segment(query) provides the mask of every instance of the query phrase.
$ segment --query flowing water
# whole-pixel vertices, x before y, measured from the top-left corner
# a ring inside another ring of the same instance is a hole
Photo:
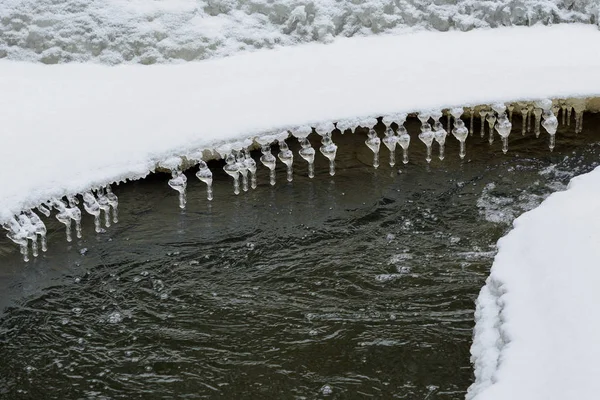
[[[516,120],[508,155],[503,155],[499,139],[491,147],[477,135],[468,141],[466,161],[459,161],[457,140],[448,137],[445,161],[438,161],[436,145],[431,166],[425,165],[425,147],[414,135],[410,150],[411,164],[389,168],[386,149],[382,145],[380,169],[371,168],[372,154],[364,144],[365,135],[334,135],[338,147],[337,176],[329,177],[327,161],[318,153],[315,180],[306,178],[306,163],[297,156],[297,142],[288,139],[296,155],[294,183],[285,183],[285,168],[279,163],[275,188],[268,185],[268,171],[259,167],[259,189],[234,197],[231,180],[216,162],[210,165],[215,173],[215,202],[207,204],[204,185],[189,172],[187,211],[180,212],[176,192],[168,187],[166,173],[114,188],[120,199],[120,222],[103,234],[94,234],[92,217],[84,217],[84,238],[67,245],[62,224],[49,219],[49,252],[25,265],[15,246],[2,236],[0,244],[0,399],[166,399],[170,398],[281,399],[364,399],[461,399],[473,378],[469,354],[473,324],[474,302],[491,266],[497,241],[514,217],[540,203],[550,193],[564,188],[571,176],[591,170],[600,158],[600,118],[586,115],[586,129],[578,137],[561,126],[554,154],[547,151],[547,135],[522,137]],[[407,125],[410,132],[418,132],[418,124],[411,120]]]

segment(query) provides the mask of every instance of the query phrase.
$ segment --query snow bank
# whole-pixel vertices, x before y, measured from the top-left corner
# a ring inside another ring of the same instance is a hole
[[[559,25],[551,27],[505,28],[464,32],[424,32],[407,35],[341,39],[330,45],[316,44],[254,52],[227,58],[175,65],[124,65],[113,67],[87,64],[45,65],[0,60],[0,126],[2,130],[0,185],[0,219],[56,196],[79,193],[97,185],[144,176],[162,160],[202,149],[211,149],[221,142],[244,139],[305,124],[434,108],[547,97],[582,97],[600,94],[600,51],[593,51],[600,42],[600,31],[590,25]],[[539,53],[517,43],[551,43],[551,49],[560,49],[560,54],[541,45]]]
[[[335,37],[368,35],[414,28],[424,28],[444,31],[449,29],[468,30],[475,28],[572,22],[598,23],[600,8],[598,0],[448,0],[441,1],[421,0],[317,0],[57,0],[2,0],[0,7],[0,56],[15,60],[38,61],[49,64],[76,61],[93,61],[112,64],[128,62],[149,64],[173,61],[186,61],[233,54],[241,50],[273,47],[315,41],[329,42]]]
[[[492,267],[491,273],[479,296],[477,303],[475,336],[471,352],[475,363],[476,382],[470,389],[466,399],[481,400],[495,400],[516,399],[541,400],[588,399],[600,392],[600,342],[597,337],[600,330],[600,314],[594,309],[598,304],[600,241],[600,167],[590,173],[573,178],[567,191],[554,193],[537,208],[524,214],[514,221],[514,229],[498,242],[499,250]]]

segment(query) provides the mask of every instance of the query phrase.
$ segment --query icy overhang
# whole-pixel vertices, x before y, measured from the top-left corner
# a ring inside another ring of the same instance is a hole
[[[176,65],[125,65],[113,67],[89,64],[45,65],[5,61],[0,62],[0,158],[5,164],[0,173],[0,220],[50,198],[82,192],[92,187],[145,176],[168,157],[211,148],[223,142],[250,138],[303,125],[426,109],[544,98],[588,97],[600,95],[600,31],[591,25],[557,25],[553,26],[517,27],[461,32],[425,32],[395,36],[360,37],[337,40],[330,45],[314,44],[256,52],[220,59]]]

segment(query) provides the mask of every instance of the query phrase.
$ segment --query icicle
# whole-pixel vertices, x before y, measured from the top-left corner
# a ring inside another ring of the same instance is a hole
[[[213,175],[207,165],[205,161],[201,160],[199,162],[199,169],[196,174],[196,177],[201,181],[207,185],[207,198],[209,201],[213,200],[213,191],[212,187],[213,179]],[[254,166],[254,172],[255,172],[257,166]],[[254,175],[251,170],[252,176]]]
[[[550,135],[549,147],[552,152],[555,147],[555,139],[556,133],[558,126],[558,121],[555,115],[550,110],[546,110],[543,115],[544,121],[543,119],[542,125]]]
[[[426,122],[427,124],[431,116],[430,113],[430,111],[419,111],[417,114],[417,118],[420,120],[421,124],[422,125],[424,125]]]
[[[441,124],[441,121],[440,121],[443,116],[443,114],[442,110],[433,110],[431,111],[430,112],[430,117],[433,121],[435,125],[436,122],[440,122]]]
[[[37,236],[36,229],[30,220],[25,214],[18,215],[18,221],[21,227],[24,231],[26,235],[26,239],[31,240],[32,254],[34,257],[38,257],[38,253]]]
[[[526,134],[527,129],[528,113],[528,109],[526,105],[523,105],[520,110],[522,117],[522,135],[525,136]]]
[[[105,186],[106,197],[112,209],[113,219],[113,223],[118,223],[118,203],[119,205],[118,197],[113,193],[110,185]]]
[[[567,111],[567,104],[564,100],[560,102],[560,103],[562,114],[562,124],[563,126],[567,124],[566,123],[567,117],[566,119]]]
[[[571,126],[571,119],[572,111],[572,107],[569,103],[567,106],[567,126]]]
[[[37,214],[34,213],[33,210],[27,210],[26,214],[31,222],[35,228],[36,234],[40,237],[41,249],[43,252],[47,252],[47,230],[45,225]]]
[[[573,110],[575,113],[575,133],[577,134],[582,132],[583,130],[583,114],[585,110],[586,106],[586,103],[584,99],[575,99],[577,100],[573,100]]]
[[[234,152],[234,154],[239,173],[239,176],[241,176],[242,186],[242,190],[246,193],[249,189],[248,175],[249,171],[245,163],[245,158],[243,153],[240,148]]]
[[[239,174],[240,176],[239,167],[235,156],[232,151],[226,158],[226,165],[222,168],[227,174],[233,178],[233,187],[235,195],[239,195],[240,191],[239,184]]]
[[[250,174],[250,186],[252,189],[256,189],[257,185],[257,181],[256,174],[257,167],[256,162],[252,157],[250,153],[249,149],[246,149],[244,153],[244,163]],[[211,190],[211,194],[212,194],[212,188]],[[212,196],[211,195],[211,200],[212,200]]]
[[[325,136],[322,140],[322,146],[320,147],[320,151],[325,157],[329,159],[330,164],[329,173],[331,176],[335,176],[335,159],[337,151],[337,146],[334,144],[329,136]]]
[[[540,108],[535,108],[533,112],[535,118],[534,119],[535,123],[534,127],[534,131],[536,138],[539,138],[540,132],[540,125],[542,113],[542,109]]]
[[[71,227],[71,223],[72,219],[67,209],[67,204],[65,204],[63,200],[57,199],[52,200],[54,206],[58,212],[56,215],[58,221],[65,225],[66,229],[66,238],[67,242],[72,242]]]
[[[260,158],[260,160],[264,166],[268,168],[270,172],[270,186],[274,186],[276,182],[276,170],[275,172],[276,164],[276,160],[275,156],[271,152],[270,143],[270,139],[265,142],[263,141],[261,149],[262,155]]]
[[[507,107],[509,115],[508,118],[509,118],[509,122],[512,124],[513,119],[514,105],[511,103],[507,103]]]
[[[37,208],[41,213],[47,217],[50,217],[51,213],[51,209],[50,211],[51,205],[49,209],[48,206],[44,204],[40,204]]]
[[[184,210],[186,206],[186,195],[187,179],[183,172],[179,170],[171,170],[172,178],[168,182],[169,186],[175,190],[179,193],[179,207]],[[105,216],[106,227],[110,227],[110,223],[109,219]],[[100,203],[102,209],[106,212],[102,204]]]
[[[471,107],[469,108],[470,116],[470,129],[471,137],[474,133],[474,121],[475,107]]]
[[[463,160],[466,154],[465,146],[465,142],[468,135],[468,130],[465,126],[463,121],[461,119],[457,119],[454,124],[454,128],[452,131],[453,135],[459,140],[460,144],[460,158]]]
[[[527,123],[527,133],[530,133],[531,131],[531,121],[533,113],[534,107],[533,105],[529,104],[527,107],[528,111],[528,115],[526,125]]]
[[[296,137],[302,148],[299,150],[299,154],[308,164],[308,174],[309,178],[314,178],[314,167],[315,151],[312,147],[311,143],[309,142],[308,137],[312,130],[312,128],[308,126],[302,126],[292,130],[292,135]],[[344,123],[338,123],[339,128],[343,133],[346,127]]]
[[[111,226],[111,222],[110,217],[111,206],[109,201],[107,197],[104,193],[102,187],[96,191],[97,201],[100,207],[104,214],[105,225],[107,228]],[[185,197],[182,208],[181,201],[181,195],[180,198],[180,205],[181,209],[185,207]],[[169,185],[173,187],[170,180]]]
[[[368,136],[365,143],[374,154],[373,159],[373,168],[379,168],[379,154],[381,141],[377,134],[375,130],[371,128],[368,133]]]
[[[278,157],[281,162],[286,165],[287,171],[287,181],[292,183],[293,179],[293,153],[289,148],[286,142],[282,139],[283,140],[279,140],[279,144],[280,150]]]
[[[494,112],[495,111],[490,111],[486,118],[487,121],[489,125],[489,136],[488,141],[490,145],[492,145],[494,141],[494,128],[496,120],[496,116]]]
[[[83,204],[85,211],[94,217],[95,227],[95,231],[100,234],[103,231],[101,227],[100,216],[101,211],[100,206],[97,201],[94,195],[90,192],[84,192],[83,195]]]
[[[434,125],[434,138],[437,142],[439,145],[439,158],[440,160],[444,160],[445,156],[445,142],[447,134],[447,132],[443,127],[442,123],[438,121]]]
[[[24,261],[27,262],[29,261],[28,251],[28,247],[27,232],[21,226],[14,217],[10,217],[12,218],[6,223],[2,225],[4,229],[8,231],[6,235],[9,239],[19,246]]]
[[[397,131],[398,137],[398,142],[401,147],[402,147],[403,151],[403,164],[407,164],[409,160],[408,157],[408,148],[410,144],[410,136],[407,131],[407,129],[403,126],[405,125],[400,125]]]
[[[432,145],[434,138],[434,134],[432,131],[431,125],[428,123],[424,123],[421,128],[421,132],[418,136],[421,141],[425,144],[427,149],[426,160],[430,164],[432,157]]]
[[[398,142],[398,138],[395,134],[391,127],[388,127],[385,132],[385,136],[382,140],[384,144],[389,150],[389,163],[392,168],[395,164],[395,149]]]
[[[503,146],[502,150],[505,155],[508,151],[508,137],[510,134],[512,129],[512,125],[509,120],[505,113],[502,113],[499,117],[495,128],[498,132],[502,139]]]
[[[481,122],[480,137],[483,138],[484,138],[485,132],[485,123],[488,112],[486,109],[482,109],[479,111],[480,119],[481,117]]]

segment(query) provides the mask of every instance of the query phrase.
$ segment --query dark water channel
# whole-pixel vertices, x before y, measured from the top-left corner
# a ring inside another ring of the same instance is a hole
[[[499,139],[491,147],[477,136],[468,140],[466,162],[458,159],[458,141],[448,137],[446,161],[437,161],[437,146],[431,166],[425,165],[424,145],[413,135],[410,165],[389,168],[386,149],[382,146],[380,169],[374,170],[362,135],[334,136],[339,147],[336,177],[329,178],[326,160],[318,154],[315,180],[306,178],[306,163],[296,157],[294,183],[285,183],[282,165],[278,166],[278,185],[270,188],[266,169],[259,167],[259,189],[234,197],[231,182],[217,163],[211,165],[215,175],[215,202],[208,206],[204,186],[189,172],[187,212],[179,212],[176,193],[167,186],[168,175],[159,174],[114,188],[120,200],[120,223],[100,235],[94,234],[92,217],[84,216],[84,238],[67,245],[62,227],[54,218],[45,220],[49,227],[49,252],[25,265],[15,246],[2,235],[0,250],[0,399],[317,399],[461,399],[474,377],[469,359],[475,299],[487,275],[495,252],[495,244],[514,217],[538,204],[549,193],[562,189],[572,176],[591,170],[600,158],[600,118],[586,115],[584,133],[577,136],[561,127],[554,154],[547,151],[547,135],[521,137],[517,117],[508,155],[502,155]],[[409,132],[419,131],[411,120]]]

